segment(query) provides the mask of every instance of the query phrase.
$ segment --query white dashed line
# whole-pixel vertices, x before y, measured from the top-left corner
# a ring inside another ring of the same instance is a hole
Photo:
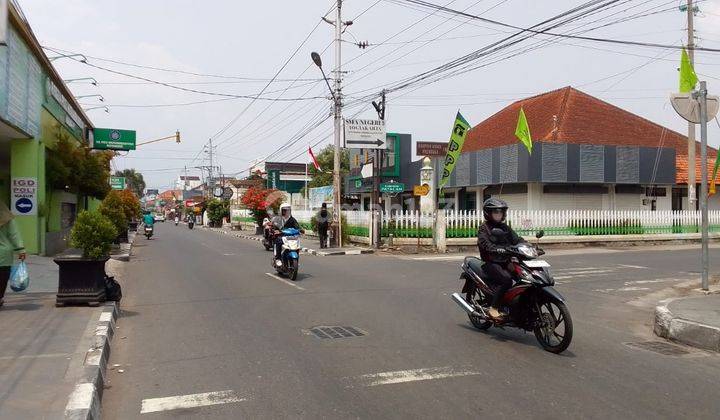
[[[304,288],[292,282],[275,275],[270,273],[264,273],[267,275],[282,282],[299,290],[305,290]]]
[[[142,400],[140,413],[143,414],[170,410],[191,408],[239,402],[246,401],[246,398],[241,398],[232,390],[212,392],[205,393],[175,396]]]
[[[386,372],[364,375],[354,378],[356,381],[360,382],[362,386],[369,387],[410,382],[422,381],[476,375],[480,375],[480,372],[454,368],[455,367],[440,367],[436,368],[427,368]]]
[[[647,269],[649,268],[645,266],[633,265],[620,264],[617,266],[626,268],[643,269]]]

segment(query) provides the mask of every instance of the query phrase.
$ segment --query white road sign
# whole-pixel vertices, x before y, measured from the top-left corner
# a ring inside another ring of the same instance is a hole
[[[372,163],[363,165],[361,170],[361,174],[362,178],[369,178],[373,176],[373,164]]]
[[[11,196],[11,209],[13,214],[20,216],[33,215],[37,215],[37,189],[38,187],[37,178],[31,177],[12,177]]]
[[[345,147],[349,148],[366,149],[387,149],[385,122],[384,120],[350,119],[345,119],[344,123]]]

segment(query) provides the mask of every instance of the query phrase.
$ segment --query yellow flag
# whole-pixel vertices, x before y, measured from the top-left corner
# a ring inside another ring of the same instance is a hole
[[[717,174],[720,164],[720,151],[717,155],[712,173],[712,179],[711,179],[709,191],[709,195],[714,195],[716,192],[716,180]]]
[[[527,149],[529,154],[533,153],[532,152],[532,140],[530,131],[526,117],[523,108],[521,107],[515,133],[516,137],[524,144]]]
[[[681,54],[680,72],[679,89],[681,93],[686,93],[690,92],[694,89],[696,84],[698,80],[697,76],[689,59],[689,57],[685,49],[683,47]]]

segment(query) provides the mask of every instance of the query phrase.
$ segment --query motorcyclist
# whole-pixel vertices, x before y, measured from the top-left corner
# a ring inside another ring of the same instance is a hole
[[[154,218],[152,214],[148,211],[145,211],[143,218],[143,222],[146,226],[153,227],[154,225]]]
[[[506,202],[500,199],[491,197],[483,202],[483,214],[485,221],[478,230],[478,246],[481,258],[486,263],[482,266],[484,271],[492,280],[497,285],[491,306],[488,312],[491,317],[500,321],[504,315],[499,311],[503,295],[513,286],[513,278],[508,268],[510,259],[506,247],[524,242],[523,238],[516,234],[505,222],[508,206]],[[493,234],[493,229],[498,229],[504,233]]]
[[[279,261],[282,243],[282,239],[278,232],[287,229],[293,228],[299,230],[302,234],[304,231],[300,226],[296,219],[292,215],[292,210],[290,204],[285,203],[280,206],[280,214],[276,216],[272,219],[272,223],[275,230],[275,242],[274,251],[275,259]]]

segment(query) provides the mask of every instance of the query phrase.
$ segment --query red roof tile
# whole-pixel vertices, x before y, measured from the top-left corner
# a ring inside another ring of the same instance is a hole
[[[534,141],[579,144],[611,145],[653,147],[671,147],[676,150],[677,176],[677,183],[687,183],[687,137],[632,113],[568,86],[560,89],[517,101],[506,107],[471,129],[463,149],[465,152],[513,144],[519,142],[514,134],[520,107],[524,109]],[[700,146],[698,141],[696,146],[697,164],[697,180],[700,181]],[[708,147],[709,165],[713,165],[717,150]]]

